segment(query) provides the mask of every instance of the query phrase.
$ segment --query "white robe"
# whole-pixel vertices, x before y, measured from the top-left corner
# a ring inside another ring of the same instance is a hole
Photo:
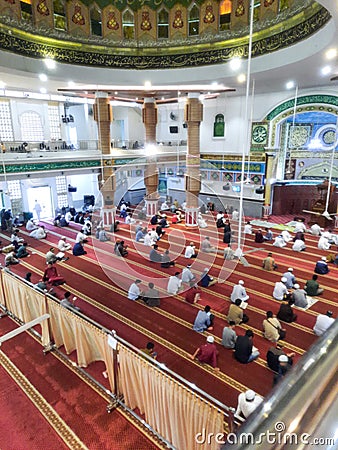
[[[30,236],[36,239],[42,239],[46,237],[46,233],[43,228],[39,227],[38,229],[34,230],[30,233]]]
[[[318,242],[318,249],[323,250],[329,250],[331,245],[330,244],[327,238],[323,236],[321,236]]]
[[[275,243],[274,241],[273,246],[275,246],[281,248],[287,245],[283,237],[279,236],[275,238]]]
[[[292,237],[288,231],[287,230],[283,230],[281,234],[281,235],[286,243],[290,241],[292,238]]]
[[[302,239],[297,239],[294,243],[292,249],[292,250],[300,252],[301,251],[306,249],[306,245],[305,245],[304,241],[300,240]]]

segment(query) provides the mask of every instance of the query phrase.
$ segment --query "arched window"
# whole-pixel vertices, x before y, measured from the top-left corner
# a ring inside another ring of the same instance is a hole
[[[123,13],[122,17],[122,21],[123,37],[126,39],[134,39],[135,35],[135,30],[134,17],[133,13],[129,10],[127,10]]]
[[[20,117],[21,135],[22,141],[29,142],[40,142],[44,140],[44,134],[42,122],[40,115],[34,111],[28,111],[21,114]]]
[[[101,12],[98,8],[94,6],[90,11],[90,12],[91,34],[95,36],[102,36],[102,21]]]
[[[225,134],[225,128],[224,115],[222,114],[217,114],[215,117],[214,124],[213,137],[219,138],[221,137],[223,138]]]
[[[21,19],[22,21],[27,22],[32,22],[32,4],[31,0],[27,0],[23,1],[20,1]]]
[[[65,31],[67,30],[67,24],[65,11],[64,2],[61,0],[55,0],[53,1],[54,19],[54,28],[58,30]]]
[[[196,4],[194,4],[189,13],[188,18],[188,32],[189,36],[195,36],[199,34],[199,9]]]
[[[157,28],[158,34],[158,38],[163,39],[167,39],[169,36],[169,14],[165,9],[161,9],[158,14],[158,24]]]
[[[220,18],[220,31],[226,30],[230,28],[232,4],[231,0],[224,0],[220,2],[219,12]]]

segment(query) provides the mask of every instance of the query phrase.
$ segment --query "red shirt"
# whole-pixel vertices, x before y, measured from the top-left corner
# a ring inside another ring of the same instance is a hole
[[[205,363],[210,365],[214,368],[218,367],[217,366],[217,356],[218,352],[216,348],[215,344],[207,343],[200,347],[198,352],[197,355],[198,360],[202,363]]]

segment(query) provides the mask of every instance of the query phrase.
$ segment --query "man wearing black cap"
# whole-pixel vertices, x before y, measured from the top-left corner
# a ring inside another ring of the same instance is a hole
[[[333,324],[335,319],[331,316],[333,315],[332,311],[327,311],[325,315],[323,314],[318,315],[316,322],[313,328],[314,332],[317,336],[320,336],[325,333],[326,330]]]

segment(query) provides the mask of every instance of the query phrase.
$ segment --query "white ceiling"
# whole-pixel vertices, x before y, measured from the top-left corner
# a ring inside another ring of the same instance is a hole
[[[237,74],[247,72],[247,61],[243,62],[242,67],[236,72],[232,71],[229,63],[218,65],[195,68],[144,71],[109,69],[75,66],[58,63],[55,70],[47,70],[42,60],[38,60],[0,51],[0,81],[6,83],[6,89],[19,89],[38,92],[41,86],[47,88],[48,93],[56,93],[57,89],[68,87],[68,81],[72,81],[78,84],[93,84],[94,79],[96,84],[113,85],[142,85],[149,80],[153,86],[161,84],[185,84],[208,83],[217,82],[236,89],[236,93],[230,93],[226,95],[243,95],[247,83],[239,84],[237,80]],[[319,2],[331,12],[332,19],[324,28],[308,39],[287,49],[280,50],[269,55],[258,57],[252,60],[250,75],[255,79],[255,92],[259,94],[284,90],[287,81],[294,80],[298,85],[300,89],[314,88],[326,86],[336,89],[338,82],[329,79],[338,74],[338,56],[332,61],[326,61],[325,52],[331,48],[338,48],[338,0],[323,0]],[[321,68],[328,64],[333,69],[331,73],[325,76],[321,75]],[[48,74],[48,82],[41,82],[38,77],[40,73]]]

